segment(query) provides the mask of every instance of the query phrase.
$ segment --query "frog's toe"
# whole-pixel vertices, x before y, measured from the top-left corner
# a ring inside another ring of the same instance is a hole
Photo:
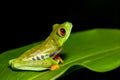
[[[50,68],[50,70],[54,70],[59,69],[59,65],[52,65]]]

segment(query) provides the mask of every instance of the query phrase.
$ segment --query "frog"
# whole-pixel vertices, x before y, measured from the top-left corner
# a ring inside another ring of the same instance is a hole
[[[51,70],[55,70],[60,68],[60,65],[58,64],[62,64],[64,62],[63,59],[57,54],[60,53],[63,49],[64,43],[66,42],[70,35],[72,30],[73,24],[71,22],[65,21],[67,22],[64,22],[60,24],[57,23],[53,24],[52,28],[52,32],[50,34],[44,41],[37,45],[29,49],[24,52],[19,56],[16,58],[12,58],[14,59],[9,60],[9,65],[12,69],[17,70],[25,70],[36,71]]]

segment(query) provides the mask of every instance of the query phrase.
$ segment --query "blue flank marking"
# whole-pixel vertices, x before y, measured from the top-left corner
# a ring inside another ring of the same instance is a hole
[[[37,58],[36,56],[37,60],[41,60],[40,59],[37,55]]]
[[[57,54],[57,52],[55,52],[49,55],[51,57]]]
[[[54,52],[53,53],[48,55],[48,54],[44,56],[45,55],[41,55],[41,59],[39,56],[36,56],[36,59],[34,58],[32,58],[33,62],[34,60],[39,60],[44,59],[50,57],[52,57],[58,53],[58,51]]]
[[[35,59],[36,58],[32,58],[33,62]]]
[[[41,59],[44,59],[44,57],[45,56],[41,55]]]

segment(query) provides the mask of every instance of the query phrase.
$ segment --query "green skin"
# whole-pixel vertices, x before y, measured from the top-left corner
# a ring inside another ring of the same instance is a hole
[[[53,65],[59,64],[60,61],[59,60],[55,60],[53,59],[62,49],[64,43],[68,38],[71,32],[72,28],[72,23],[68,22],[65,22],[61,24],[55,24],[53,25],[53,29],[51,33],[44,42],[41,43],[41,44],[34,47],[30,49],[23,53],[20,57],[13,59],[9,61],[9,66],[10,64],[11,68],[16,69],[23,70],[27,70],[40,71],[42,70],[51,69],[49,68]],[[49,55],[51,54],[53,53],[57,53],[51,56]],[[42,58],[43,57],[45,58]]]

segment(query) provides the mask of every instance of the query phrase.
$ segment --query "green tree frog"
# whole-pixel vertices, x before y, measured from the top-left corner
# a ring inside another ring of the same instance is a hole
[[[72,23],[68,22],[65,22],[61,24],[54,24],[53,27],[52,31],[49,36],[45,39],[45,41],[38,45],[26,51],[21,55],[17,58],[10,60],[9,61],[9,65],[10,65],[12,69],[25,70],[40,71],[49,69],[47,70],[55,70],[59,68],[59,63],[63,63],[63,61],[59,55],[58,57],[58,53],[62,50],[63,46],[63,45],[70,35],[72,28],[73,24],[72,26]]]

